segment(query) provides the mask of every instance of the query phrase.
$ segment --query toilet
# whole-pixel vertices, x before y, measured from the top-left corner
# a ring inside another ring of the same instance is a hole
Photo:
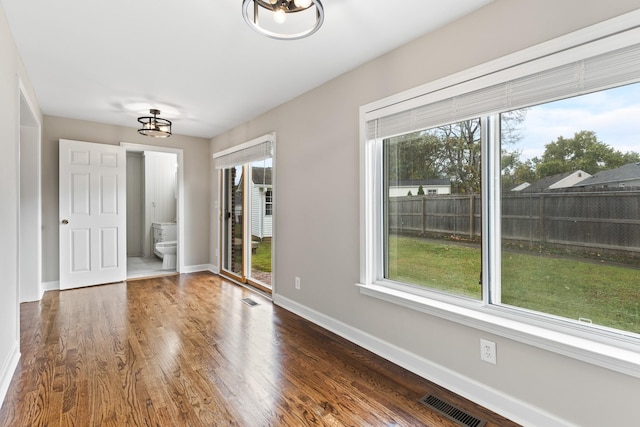
[[[176,269],[177,237],[176,222],[164,223],[153,223],[153,251],[155,255],[162,259],[162,269]]]
[[[154,253],[158,256],[163,259],[162,269],[176,269],[176,263],[177,241],[162,241],[156,243]]]

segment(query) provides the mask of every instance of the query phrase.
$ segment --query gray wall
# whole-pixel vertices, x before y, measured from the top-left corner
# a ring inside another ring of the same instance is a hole
[[[515,401],[563,421],[583,426],[624,425],[640,416],[640,407],[637,403],[640,380],[556,354],[361,295],[355,285],[359,280],[359,106],[506,55],[640,7],[640,1],[620,0],[603,2],[599,0],[497,0],[478,11],[343,75],[228,132],[211,139],[211,152],[216,152],[271,132],[276,132],[276,183],[275,300],[288,301],[310,313],[394,346],[398,351],[415,356],[505,398],[503,412],[509,412],[509,402]],[[498,345],[498,366],[487,365],[479,360],[479,338],[495,340]],[[217,241],[217,224],[212,216],[212,242]],[[301,290],[294,290],[294,276],[302,277]]]
[[[0,157],[0,196],[2,200],[0,205],[0,270],[2,277],[0,284],[0,398],[4,397],[4,393],[13,373],[13,369],[18,360],[19,353],[18,257],[18,232],[19,228],[18,213],[20,203],[18,187],[18,179],[20,175],[18,158],[20,129],[20,109],[19,78],[26,90],[26,96],[34,103],[35,113],[38,120],[42,119],[37,102],[8,25],[3,11],[0,6],[0,149],[2,153]]]
[[[67,139],[117,145],[124,142],[184,149],[184,220],[185,242],[184,254],[186,267],[208,265],[209,261],[209,243],[208,238],[210,221],[209,214],[210,187],[209,176],[209,140],[179,135],[174,135],[166,139],[155,139],[138,134],[135,128],[117,126],[50,116],[44,116],[42,146],[43,250],[43,282],[57,281],[59,277],[58,194],[58,155],[59,139]]]

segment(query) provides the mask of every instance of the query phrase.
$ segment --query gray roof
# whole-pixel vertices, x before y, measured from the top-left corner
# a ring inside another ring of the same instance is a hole
[[[574,185],[574,187],[580,187],[595,186],[609,184],[613,184],[627,181],[640,179],[640,162],[635,163],[630,163],[615,169],[605,170],[598,172],[592,176]]]
[[[519,192],[531,185],[527,182],[522,182],[522,183],[506,185],[503,187],[503,191],[507,192],[510,191],[517,191]]]
[[[262,168],[264,167],[252,167],[252,180],[255,185],[262,186],[272,186],[272,168],[270,167]]]
[[[523,193],[533,193],[542,192],[548,190],[550,186],[563,179],[573,174],[574,170],[570,172],[568,172],[545,177],[539,180],[532,183],[521,191]]]

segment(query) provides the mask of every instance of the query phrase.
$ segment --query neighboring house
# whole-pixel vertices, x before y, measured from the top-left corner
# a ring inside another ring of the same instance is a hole
[[[546,177],[532,183],[520,191],[528,193],[535,193],[571,187],[578,183],[591,177],[591,175],[579,169],[578,171],[563,173]]]
[[[273,236],[272,235],[273,193],[272,186],[272,167],[252,167],[252,177],[250,189],[252,211],[251,226],[251,234],[261,239]]]
[[[530,186],[531,184],[527,182],[523,182],[525,183],[522,183],[509,189],[509,191],[514,191],[516,192],[521,191]]]
[[[576,184],[575,187],[597,189],[615,188],[636,187],[640,187],[640,162],[627,164],[615,169],[606,170],[598,172],[589,178]]]
[[[419,188],[422,186],[425,195],[450,194],[451,192],[451,182],[447,179],[427,179],[423,180],[391,181],[389,185],[389,197],[396,197],[407,196],[411,191],[411,195],[418,195]]]
[[[272,237],[273,194],[272,177],[272,167],[252,167],[251,179],[249,192],[250,196],[251,210],[251,235],[260,239]],[[241,222],[242,216],[242,191],[235,191],[234,213],[237,223]],[[243,183],[241,178],[238,188],[243,188]]]

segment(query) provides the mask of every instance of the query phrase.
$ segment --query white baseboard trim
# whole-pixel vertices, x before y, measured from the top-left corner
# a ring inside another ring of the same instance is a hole
[[[53,290],[60,290],[60,282],[58,281],[50,281],[48,282],[42,282],[40,286],[40,299],[42,299],[42,297],[46,291]]]
[[[182,273],[191,273],[205,271],[212,271],[213,266],[210,264],[203,264],[199,265],[185,266],[183,271],[180,272]]]
[[[443,387],[515,422],[525,426],[569,427],[573,425],[547,412],[460,374],[374,336],[321,313],[280,295],[272,295],[274,303],[354,343],[416,374]]]
[[[8,356],[5,360],[1,369],[0,374],[0,405],[4,400],[14,373],[20,359],[19,342],[15,340]]]

